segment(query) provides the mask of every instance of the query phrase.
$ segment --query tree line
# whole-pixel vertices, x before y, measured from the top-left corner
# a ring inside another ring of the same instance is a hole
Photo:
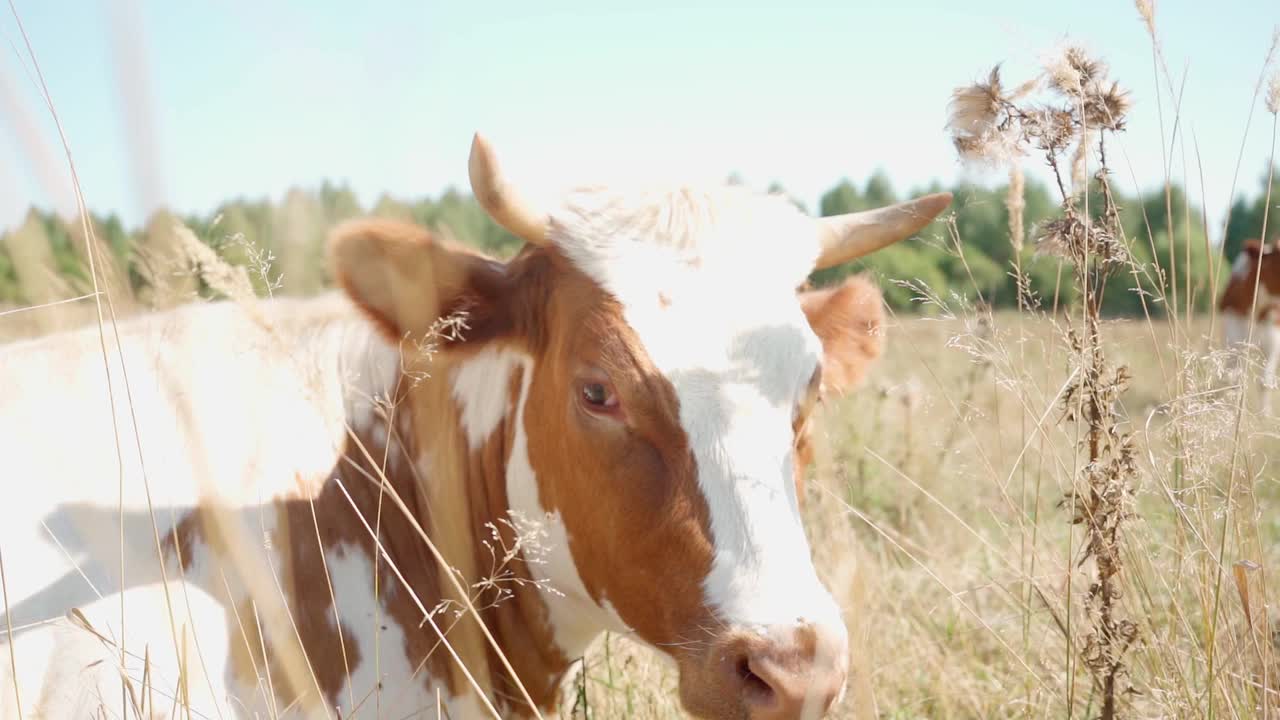
[[[407,201],[384,195],[365,209],[351,188],[326,181],[314,190],[291,189],[275,204],[267,199],[232,199],[208,214],[175,216],[165,210],[154,213],[141,228],[128,229],[115,215],[89,217],[100,276],[146,304],[161,285],[171,284],[182,253],[174,222],[185,224],[199,241],[232,264],[250,266],[258,293],[311,294],[331,285],[324,262],[324,238],[329,228],[345,219],[367,215],[406,220],[447,233],[458,241],[503,258],[519,248],[521,242],[491,221],[470,195],[450,189],[439,196]],[[1018,277],[1024,278],[1023,302],[1031,297],[1042,309],[1069,308],[1077,299],[1059,259],[1037,251],[1037,228],[1058,214],[1057,189],[1026,180],[1021,197],[1020,221],[1011,226],[1009,186],[989,187],[963,183],[948,189],[956,196],[951,210],[914,238],[847,265],[820,271],[810,281],[821,286],[850,273],[870,271],[878,277],[889,306],[897,311],[935,312],[939,305],[957,301],[1001,309],[1019,306]],[[1266,209],[1266,173],[1255,194],[1236,200],[1221,244],[1219,227],[1208,227],[1199,208],[1180,185],[1118,199],[1129,258],[1125,268],[1112,276],[1104,296],[1103,312],[1113,316],[1164,315],[1175,299],[1180,309],[1205,310],[1213,303],[1213,288],[1221,288],[1230,265],[1246,239],[1260,237]],[[21,225],[0,235],[0,304],[21,306],[53,302],[92,290],[84,223],[32,208]],[[822,196],[818,208],[803,210],[829,215],[883,206],[906,197],[945,189],[938,183],[900,197],[882,171],[860,184],[844,179]],[[206,296],[217,295],[198,278],[186,278],[185,292]],[[1280,180],[1275,179],[1271,194],[1272,210],[1280,209]],[[1280,213],[1271,212],[1268,227],[1280,227]],[[1091,207],[1103,207],[1100,198],[1089,198]],[[1280,231],[1268,230],[1269,240],[1280,238]],[[770,191],[786,192],[775,183]]]

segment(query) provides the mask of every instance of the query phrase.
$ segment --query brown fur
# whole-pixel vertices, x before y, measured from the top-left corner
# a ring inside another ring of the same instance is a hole
[[[799,296],[802,308],[812,328],[822,342],[824,349],[823,366],[816,400],[831,395],[840,395],[858,386],[864,379],[871,366],[884,350],[884,315],[883,298],[879,290],[865,275],[850,276],[839,285],[801,292]],[[814,461],[807,420],[812,410],[811,406],[796,416],[796,447],[795,477],[798,498],[804,499],[804,471]]]
[[[863,275],[849,277],[839,285],[805,292],[799,296],[802,308],[812,328],[821,340],[824,348],[823,371],[823,392],[840,394],[858,385],[865,376],[871,365],[882,354],[884,317],[883,300],[878,289]]]

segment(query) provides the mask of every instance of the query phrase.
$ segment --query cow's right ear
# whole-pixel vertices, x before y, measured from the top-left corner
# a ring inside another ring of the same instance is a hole
[[[811,327],[822,343],[824,352],[822,376],[822,389],[825,394],[841,394],[859,384],[882,351],[884,318],[883,298],[878,288],[866,276],[850,276],[839,285],[800,292],[798,298]]]
[[[392,341],[419,339],[440,317],[463,316],[462,342],[501,333],[509,322],[503,303],[506,265],[475,252],[444,241],[419,226],[396,220],[364,219],[345,222],[331,232],[329,240],[329,265],[337,283],[384,335]]]

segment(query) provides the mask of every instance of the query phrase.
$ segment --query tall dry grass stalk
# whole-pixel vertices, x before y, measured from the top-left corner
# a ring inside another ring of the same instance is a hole
[[[1131,515],[1131,497],[1138,473],[1132,434],[1122,429],[1117,404],[1130,379],[1128,368],[1110,363],[1100,335],[1102,298],[1107,278],[1129,260],[1123,240],[1123,230],[1110,186],[1106,139],[1123,128],[1130,101],[1117,82],[1108,80],[1106,66],[1077,47],[1069,47],[1045,67],[1040,81],[1023,85],[1016,97],[1005,94],[997,67],[984,82],[956,90],[952,101],[950,126],[956,148],[966,159],[1009,162],[1030,152],[1039,153],[1050,168],[1060,194],[1061,216],[1041,224],[1034,239],[1039,252],[1068,260],[1082,301],[1081,318],[1067,322],[1065,337],[1075,369],[1062,397],[1062,421],[1081,426],[1078,446],[1084,462],[1064,503],[1070,507],[1071,521],[1085,528],[1080,563],[1093,562],[1093,578],[1084,595],[1088,625],[1074,642],[1101,695],[1101,717],[1106,720],[1116,717],[1124,697],[1130,692],[1125,655],[1139,636],[1137,624],[1126,618],[1118,603],[1125,521]],[[1094,218],[1088,206],[1088,166],[1091,153],[1100,165],[1092,178],[1104,203]],[[1069,177],[1062,164],[1069,157]]]

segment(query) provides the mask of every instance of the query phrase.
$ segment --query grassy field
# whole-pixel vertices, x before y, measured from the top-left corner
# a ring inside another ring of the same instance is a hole
[[[1098,715],[1097,697],[1082,650],[1092,626],[1083,598],[1092,576],[1091,561],[1080,566],[1082,534],[1073,524],[1069,492],[1081,469],[1075,428],[1062,421],[1061,390],[1073,367],[1054,322],[1010,313],[988,319],[898,317],[887,331],[887,351],[862,388],[825,409],[822,458],[807,491],[808,528],[819,568],[846,610],[855,673],[837,718],[1084,718]],[[1136,434],[1140,473],[1123,534],[1122,603],[1140,633],[1125,663],[1133,686],[1132,717],[1277,717],[1277,665],[1267,608],[1276,595],[1269,578],[1280,550],[1280,516],[1274,509],[1280,490],[1271,464],[1280,457],[1276,423],[1253,407],[1237,412],[1238,391],[1223,374],[1223,355],[1205,342],[1210,317],[1188,323],[1113,321],[1103,328],[1108,351],[1130,367],[1134,380],[1122,396],[1123,425]],[[677,716],[673,675],[645,651],[616,636],[604,641],[586,661],[565,707],[578,716],[651,718]],[[1263,711],[1263,684],[1271,700]]]

